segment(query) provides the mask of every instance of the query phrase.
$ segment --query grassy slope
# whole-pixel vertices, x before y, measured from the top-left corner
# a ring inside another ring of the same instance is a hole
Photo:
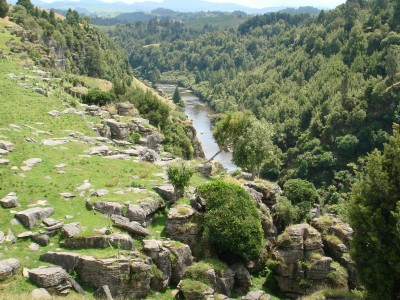
[[[90,146],[78,141],[52,147],[41,144],[41,139],[64,137],[68,136],[67,130],[78,131],[84,135],[95,137],[95,133],[85,123],[89,121],[100,123],[99,119],[89,117],[85,120],[74,114],[66,114],[57,119],[46,113],[52,109],[61,111],[67,108],[62,103],[70,97],[61,90],[56,82],[48,84],[41,81],[38,75],[29,70],[22,68],[19,57],[0,59],[0,89],[1,99],[0,122],[0,140],[8,140],[15,144],[15,148],[6,158],[10,160],[10,165],[0,167],[0,199],[10,192],[17,192],[21,207],[12,210],[0,208],[0,230],[7,232],[9,227],[15,235],[28,230],[21,225],[10,225],[15,212],[23,210],[40,200],[47,200],[55,210],[53,218],[62,220],[66,223],[71,222],[80,222],[83,229],[82,234],[91,234],[94,228],[102,228],[110,225],[110,221],[99,214],[85,209],[85,201],[90,196],[78,197],[68,201],[61,198],[60,192],[71,192],[78,196],[76,188],[82,184],[88,178],[95,189],[107,188],[111,194],[99,199],[121,202],[129,201],[134,202],[149,195],[153,186],[165,182],[159,176],[153,175],[164,171],[161,167],[148,163],[139,163],[132,161],[116,161],[98,157],[80,157]],[[39,253],[28,250],[31,241],[19,241],[13,245],[6,243],[0,244],[0,259],[17,258],[21,261],[22,267],[31,268],[44,264],[38,261],[40,254],[58,249],[58,236],[52,238],[49,246],[40,248]],[[0,283],[0,299],[10,296],[25,295],[35,288],[20,273],[6,281]],[[36,83],[39,87],[50,89],[53,93],[47,98],[29,89],[18,86],[19,80],[10,78],[7,74],[14,74],[28,77],[24,82],[31,84],[35,82],[33,78],[29,79],[28,76],[36,77]],[[25,159],[36,158],[43,158],[43,162],[37,165],[30,171],[12,171],[11,167],[16,166],[20,167]],[[135,182],[147,188],[147,192],[118,195],[114,191],[131,187],[132,177],[136,177]],[[3,30],[6,23],[0,20],[0,47],[6,55],[10,50],[5,44],[11,37],[7,30]],[[97,250],[88,250],[74,251],[101,257],[107,257],[116,255],[114,249]],[[161,235],[166,214],[161,213],[157,222],[150,228],[156,237]],[[65,162],[64,174],[60,174],[53,166]],[[33,134],[38,130],[50,132],[52,136]],[[196,185],[203,181],[197,174],[192,181]],[[38,143],[28,143],[25,138],[34,138]],[[74,215],[73,219],[66,220],[65,215]],[[10,124],[18,125],[21,129],[14,129]],[[18,173],[23,173],[27,177],[20,177]],[[140,247],[140,241],[135,244]],[[52,179],[45,179],[48,175]],[[77,297],[73,293],[70,297]]]

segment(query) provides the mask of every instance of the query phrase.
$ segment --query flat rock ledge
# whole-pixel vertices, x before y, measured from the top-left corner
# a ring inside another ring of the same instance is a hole
[[[101,248],[108,248],[111,244],[111,246],[125,250],[134,250],[133,240],[129,235],[125,234],[119,234],[115,233],[110,235],[98,235],[84,236],[74,237],[60,243],[60,245],[66,248],[73,249]]]

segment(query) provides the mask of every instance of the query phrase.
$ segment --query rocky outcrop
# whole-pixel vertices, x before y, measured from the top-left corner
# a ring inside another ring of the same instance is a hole
[[[230,267],[234,273],[235,285],[239,290],[243,290],[246,291],[251,287],[252,283],[251,276],[249,272],[244,265],[238,263],[231,266]]]
[[[165,184],[161,185],[158,185],[152,188],[169,203],[171,204],[175,202],[178,198],[182,196],[182,193],[176,194],[175,190],[172,184]]]
[[[48,252],[40,256],[40,260],[44,262],[50,263],[61,267],[68,273],[72,273],[75,269],[79,262],[80,256],[80,255],[76,253],[66,252]]]
[[[214,295],[215,291],[210,287],[202,282],[194,280],[188,279],[184,279],[177,286],[180,291],[183,295],[184,299],[189,300],[209,300],[214,299]]]
[[[335,270],[331,265],[333,261],[331,258],[323,256],[323,245],[320,233],[308,224],[301,224],[288,227],[283,234],[278,237],[277,244],[277,249],[275,253],[276,258],[280,263],[277,269],[277,279],[279,288],[289,296],[296,297],[316,291],[329,284],[328,275]]]
[[[128,235],[124,234],[119,234],[115,233],[110,235],[101,235],[83,236],[71,238],[65,241],[60,243],[63,247],[71,249],[75,249],[98,248],[107,248],[111,246],[115,248],[126,250],[133,250],[134,248],[133,242],[132,238]]]
[[[81,224],[77,223],[69,223],[71,224],[67,224],[63,225],[62,230],[62,237],[67,239],[72,238],[78,235],[80,232],[81,231],[79,225]]]
[[[89,201],[88,202],[87,200],[86,205],[89,209],[92,209],[102,213],[102,214],[109,215],[114,215],[112,214],[118,215],[122,215],[123,210],[123,206],[119,203],[115,202],[106,202],[100,201],[93,204]]]
[[[350,225],[344,222],[334,215],[329,214],[313,219],[311,225],[317,229],[321,234],[324,247],[324,251],[346,268],[349,276],[349,281],[348,283],[350,288],[355,288],[357,285],[357,279],[355,265],[349,254],[351,237],[352,239],[353,230]]]
[[[11,277],[15,274],[16,274],[20,266],[20,264],[19,260],[15,259],[12,258],[12,259],[1,260],[0,263],[0,280],[5,280]]]
[[[156,152],[159,148],[159,146],[164,140],[164,138],[160,133],[156,132],[148,136],[147,137],[146,145],[149,149],[156,150]]]
[[[54,209],[52,208],[41,208],[35,207],[37,208],[31,208],[24,211],[19,212],[15,214],[16,218],[20,220],[26,227],[31,228],[41,223],[43,219],[44,219],[50,216],[54,213]]]
[[[64,295],[69,293],[69,291],[72,287],[70,281],[70,277],[62,267],[56,266],[50,267],[43,267],[29,270],[28,272],[30,281],[36,285],[41,288],[45,288],[50,294]]]
[[[282,191],[280,187],[276,184],[272,184],[272,183],[268,185],[264,183],[247,182],[245,185],[261,194],[261,202],[265,204],[270,210],[277,202],[277,195],[281,195]]]
[[[142,227],[139,223],[135,221],[131,221],[127,218],[119,215],[114,215],[110,218],[113,220],[115,226],[122,229],[135,236],[146,236],[151,235],[151,232],[147,229]]]
[[[1,205],[5,208],[11,208],[16,207],[19,205],[18,201],[18,197],[16,193],[14,192],[12,192],[8,194],[1,200],[0,199]]]
[[[109,119],[105,120],[105,121],[108,126],[109,126],[111,133],[111,137],[114,139],[121,140],[125,140],[129,135],[130,129],[129,124],[118,122],[112,119]]]
[[[118,103],[117,105],[117,109],[118,115],[123,116],[127,116],[131,115],[132,111],[133,113],[135,109],[133,105],[129,103]]]
[[[167,248],[163,247],[162,242],[155,240],[143,240],[143,249],[145,253],[149,256],[162,274],[161,276],[156,276],[152,278],[152,287],[157,290],[164,291],[168,286],[170,282],[172,270],[172,265],[170,257],[171,252]]]
[[[146,148],[141,155],[140,158],[143,161],[145,161],[153,163],[159,161],[161,159],[158,153],[154,150]]]
[[[196,212],[191,206],[183,204],[172,207],[168,213],[167,220],[165,228],[166,232],[172,240],[176,240],[188,245],[192,248],[200,242],[201,230],[199,226],[195,220]]]
[[[102,145],[104,146],[99,146],[93,147],[87,150],[85,150],[85,154],[86,153],[90,155],[99,155],[104,156],[108,155],[111,151],[111,148],[108,146]]]
[[[189,246],[185,244],[179,242],[173,241],[164,241],[163,246],[168,249],[171,253],[172,265],[171,282],[176,285],[182,280],[185,273],[188,267],[193,264],[193,259],[192,252]]]
[[[152,217],[156,211],[160,209],[165,207],[165,204],[163,200],[159,198],[148,197],[141,200],[139,204],[129,204],[127,208],[126,216],[129,220],[138,222],[144,226],[147,226],[152,221]]]

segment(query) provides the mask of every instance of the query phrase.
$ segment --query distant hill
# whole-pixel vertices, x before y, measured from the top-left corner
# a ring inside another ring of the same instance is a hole
[[[252,14],[275,12],[286,8],[286,6],[272,7],[268,7],[260,9],[255,9],[245,6],[232,3],[215,3],[202,0],[182,1],[184,0],[165,0],[162,2],[156,2],[148,1],[129,4],[122,2],[109,3],[97,0],[65,1],[58,1],[49,3],[38,0],[35,0],[31,2],[38,6],[47,8],[60,9],[62,10],[72,8],[81,13],[87,13],[88,11],[92,13],[103,13],[114,14],[118,12],[152,11],[161,7],[165,9],[182,12],[214,11],[224,11],[231,12],[239,10]],[[9,3],[15,3],[17,0],[10,0]]]

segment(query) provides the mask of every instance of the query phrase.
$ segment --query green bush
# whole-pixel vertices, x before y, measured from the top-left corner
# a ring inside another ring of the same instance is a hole
[[[335,288],[347,288],[348,276],[347,270],[337,262],[333,262],[330,266],[334,269],[332,271],[328,273],[328,280],[330,287]]]
[[[298,179],[289,179],[284,185],[284,194],[291,202],[295,206],[299,207],[300,211],[300,220],[306,219],[309,212],[313,204],[319,202],[319,196],[315,187],[312,183],[306,180]]]
[[[184,162],[179,162],[169,166],[167,170],[168,179],[174,187],[175,189],[175,193],[179,191],[184,192],[185,187],[187,187],[194,172],[193,168],[191,166]]]
[[[199,281],[189,279],[185,279],[180,282],[179,286],[183,293],[188,293],[192,294],[192,293],[196,294],[200,294],[210,289],[211,288],[207,285]]]
[[[277,207],[276,216],[277,216],[275,224],[280,230],[282,230],[288,226],[292,224],[296,224],[300,219],[300,208],[296,206],[293,205],[290,201],[290,200],[283,196],[278,196],[277,199]]]
[[[259,257],[262,251],[264,243],[263,231],[262,231],[260,214],[251,197],[241,186],[220,180],[199,187],[199,193],[206,201],[206,210],[204,220],[205,237],[213,244],[218,252],[229,252],[240,256],[247,260]]]
[[[140,139],[141,137],[142,139],[142,135],[140,133],[136,132],[135,133],[131,133],[129,136],[129,141],[134,144],[137,144]]]
[[[107,92],[102,91],[98,89],[92,89],[84,96],[83,97],[83,101],[85,104],[102,106],[112,102],[114,100],[111,94]]]

